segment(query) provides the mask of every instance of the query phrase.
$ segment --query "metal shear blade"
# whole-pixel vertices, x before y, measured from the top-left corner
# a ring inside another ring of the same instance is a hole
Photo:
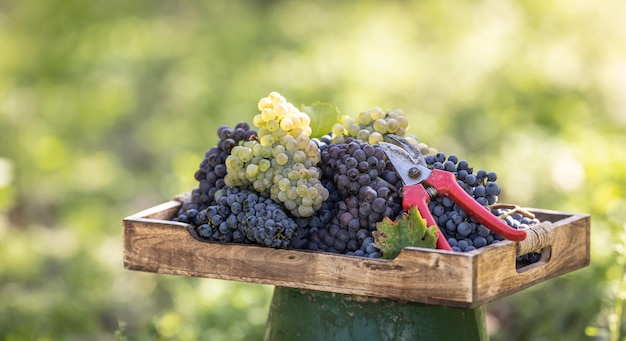
[[[431,170],[425,166],[425,162],[419,150],[417,150],[417,159],[410,155],[405,149],[393,144],[385,142],[379,142],[378,145],[382,148],[386,155],[405,185],[412,185],[421,183],[429,177],[431,173]]]
[[[418,147],[411,143],[405,138],[394,134],[391,134],[384,136],[387,141],[397,145],[406,151],[418,164],[427,168],[427,164],[421,152]]]

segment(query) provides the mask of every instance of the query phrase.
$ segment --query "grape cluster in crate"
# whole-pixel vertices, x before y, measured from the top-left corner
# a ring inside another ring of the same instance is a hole
[[[258,102],[259,113],[253,117],[252,124],[241,122],[233,127],[222,126],[217,129],[218,143],[206,152],[195,174],[198,185],[185,200],[173,220],[193,225],[201,238],[213,241],[263,245],[270,247],[319,251],[374,258],[383,257],[374,237],[377,226],[385,217],[395,221],[403,216],[402,201],[402,181],[378,144],[389,134],[403,136],[421,151],[429,168],[443,170],[454,173],[458,182],[468,194],[513,228],[521,229],[540,222],[525,211],[498,204],[499,187],[496,173],[472,168],[467,162],[454,155],[445,155],[406,133],[410,123],[403,111],[374,108],[362,112],[356,117],[340,117],[337,110],[326,104],[316,104],[301,111],[275,91]],[[467,252],[501,241],[502,237],[478,223],[446,196],[431,199],[429,209],[454,252]],[[533,253],[521,256],[520,261],[536,261],[540,255]]]

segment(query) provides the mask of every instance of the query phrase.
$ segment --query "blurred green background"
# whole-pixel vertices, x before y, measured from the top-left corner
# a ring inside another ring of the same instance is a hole
[[[295,105],[324,101],[337,105],[343,114],[352,115],[374,106],[403,109],[410,117],[410,133],[442,151],[467,159],[475,167],[496,171],[503,191],[500,202],[592,215],[592,261],[589,267],[540,284],[485,307],[492,340],[601,340],[626,334],[621,315],[624,295],[624,225],[626,218],[626,26],[624,1],[366,1],[105,1],[0,1],[0,340],[261,340],[272,291],[271,286],[133,272],[122,269],[122,218],[194,188],[193,175],[206,150],[217,143],[216,127],[252,120],[258,100],[276,89]]]

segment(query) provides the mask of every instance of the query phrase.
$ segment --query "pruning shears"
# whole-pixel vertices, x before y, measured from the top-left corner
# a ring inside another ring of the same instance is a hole
[[[385,153],[403,182],[403,210],[408,211],[412,206],[416,206],[418,210],[429,226],[438,226],[428,207],[431,198],[446,196],[461,207],[468,215],[492,231],[506,239],[514,241],[523,241],[527,235],[525,230],[512,228],[480,204],[459,185],[454,174],[447,171],[436,169],[429,169],[423,156],[417,147],[410,143],[402,137],[390,134],[386,136],[394,143],[382,142],[377,143]],[[452,249],[441,231],[439,231],[436,244],[437,249],[452,251]]]

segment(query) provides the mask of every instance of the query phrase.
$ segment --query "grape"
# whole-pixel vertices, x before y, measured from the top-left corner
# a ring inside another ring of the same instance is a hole
[[[281,204],[295,217],[309,217],[321,208],[322,202],[328,198],[330,192],[321,185],[321,172],[316,168],[320,160],[320,152],[316,143],[309,138],[311,133],[310,120],[306,113],[301,112],[278,93],[273,92],[258,102],[260,113],[256,115],[253,121],[258,130],[258,139],[253,139],[233,148],[233,152],[226,160],[227,175],[223,178],[226,185],[253,189],[264,197],[268,197]]]
[[[251,137],[256,135],[256,131],[251,129],[247,122],[240,122],[233,128],[224,125],[217,128],[217,135],[219,139],[217,146],[211,148],[205,152],[204,157],[194,175],[195,178],[198,182],[198,186],[191,191],[191,198],[183,202],[179,210],[178,215],[182,214],[190,209],[194,209],[200,211],[211,205],[215,204],[214,196],[216,191],[224,187],[225,183],[224,178],[226,174],[226,167],[225,162],[227,158],[231,153],[232,149],[241,142],[247,140]]]
[[[196,220],[198,215],[208,218],[208,222],[197,226],[196,230],[200,236],[209,240],[224,242],[254,243],[270,247],[281,248],[288,248],[292,246],[290,241],[298,234],[298,226],[295,221],[287,216],[282,207],[270,199],[260,197],[253,192],[233,187],[226,186],[216,192],[215,204],[197,213]],[[188,217],[189,210],[185,213]],[[244,210],[245,214],[239,214]],[[223,212],[217,215],[216,212]]]
[[[401,196],[398,190],[402,182],[386,159],[381,148],[348,136],[342,143],[331,143],[329,138],[322,139],[326,142],[317,141],[321,152],[321,172],[323,185],[333,194],[323,204],[326,208],[319,210],[325,214],[320,226],[310,230],[307,242],[302,244],[305,249],[376,258],[381,257],[380,251],[373,246],[374,241],[371,232],[376,229],[376,223],[387,217],[394,219],[401,213]],[[393,180],[393,184],[389,183],[386,179]]]
[[[496,182],[497,174],[483,169],[475,170],[457,156],[445,154],[406,134],[410,122],[402,110],[385,110],[375,107],[335,123],[327,135],[320,138],[311,138],[310,118],[275,91],[257,102],[258,113],[252,118],[253,130],[244,121],[231,128],[223,125],[216,130],[219,140],[216,146],[208,150],[194,175],[199,184],[181,206],[174,220],[194,225],[199,236],[213,241],[251,243],[274,247],[286,247],[338,253],[362,257],[381,257],[381,253],[373,244],[372,232],[383,218],[396,219],[402,212],[402,181],[378,145],[389,133],[403,136],[422,153],[429,168],[455,173],[459,185],[481,205],[487,208],[497,203],[501,190]],[[448,197],[432,198],[428,206],[437,224],[454,251],[467,252],[498,242],[503,239],[473,219]],[[539,221],[498,208],[491,211],[514,229],[527,228]],[[536,262],[541,255],[529,254],[518,257],[518,262]]]
[[[358,140],[369,142],[372,146],[384,140],[384,135],[391,133],[401,136],[405,136],[406,130],[408,129],[409,123],[405,113],[400,110],[392,110],[384,111],[378,107],[373,108],[362,112],[361,111],[356,119],[352,118],[347,118],[343,120],[341,124],[335,124],[332,129],[332,141],[335,143],[344,143],[346,138],[350,137],[360,139]]]

